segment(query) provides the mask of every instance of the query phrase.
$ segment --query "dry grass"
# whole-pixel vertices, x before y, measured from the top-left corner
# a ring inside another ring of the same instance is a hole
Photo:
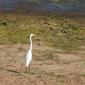
[[[42,46],[38,47],[38,45],[34,45],[33,48],[33,61],[31,67],[31,73],[24,73],[24,64],[20,61],[24,61],[26,52],[28,48],[28,46],[23,44],[21,45],[18,44],[14,45],[0,45],[0,85],[21,85],[19,84],[28,85],[26,84],[31,85],[64,85],[85,85],[85,54],[85,50],[82,51],[84,51],[83,53],[78,51],[72,54],[73,53],[66,53],[65,51],[57,49],[50,48],[45,46]]]

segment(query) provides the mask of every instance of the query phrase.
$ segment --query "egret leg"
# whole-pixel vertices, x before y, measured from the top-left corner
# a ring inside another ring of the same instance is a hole
[[[29,64],[29,74],[31,69],[31,64]]]
[[[25,73],[27,73],[27,67],[25,67]]]
[[[23,70],[23,64],[21,64],[21,68],[20,68],[22,72]]]

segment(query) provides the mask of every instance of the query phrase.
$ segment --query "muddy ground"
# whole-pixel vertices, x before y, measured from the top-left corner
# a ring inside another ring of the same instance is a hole
[[[25,59],[25,55],[26,55],[28,49],[28,45],[22,44],[18,44],[16,45],[0,45],[0,85],[85,85],[85,47],[81,47],[81,49],[80,50],[76,50],[71,52],[67,52],[63,50],[51,48],[50,47],[34,45],[33,48],[33,60],[31,66],[31,73],[25,73],[24,71],[25,67],[24,63]]]

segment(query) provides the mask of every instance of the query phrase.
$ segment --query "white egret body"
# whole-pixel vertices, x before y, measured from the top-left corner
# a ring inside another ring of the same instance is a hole
[[[34,34],[31,34],[30,37],[30,49],[29,49],[27,54],[26,57],[26,68],[25,72],[27,72],[27,68],[29,65],[29,73],[30,71],[30,66],[32,59],[32,36],[34,36]]]

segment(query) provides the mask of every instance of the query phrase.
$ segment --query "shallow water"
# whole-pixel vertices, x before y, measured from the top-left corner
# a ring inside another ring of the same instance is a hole
[[[0,0],[0,10],[13,10],[17,7],[16,6],[17,1],[15,0]]]
[[[39,9],[39,10],[47,10],[47,11],[84,11],[85,7],[84,3],[82,2],[81,3],[63,3],[63,4],[59,4],[59,3],[53,3],[48,1],[42,1],[41,3],[37,3],[36,5],[34,2],[32,6],[32,2],[30,0],[0,0],[0,10],[4,11],[3,10],[9,10],[10,11],[10,10],[16,10],[19,5],[19,8],[22,8],[22,4],[25,10],[28,10],[28,8],[30,4],[30,7],[33,7],[34,6],[34,8]],[[35,5],[34,5],[35,4]],[[26,7],[25,7],[26,6]]]

